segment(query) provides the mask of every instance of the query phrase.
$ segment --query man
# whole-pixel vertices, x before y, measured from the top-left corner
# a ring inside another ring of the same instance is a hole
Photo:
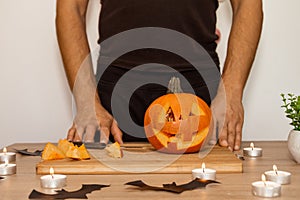
[[[86,15],[88,0],[57,0],[57,12],[56,23],[58,40],[68,81],[75,98],[77,113],[73,125],[68,134],[68,140],[75,140],[93,141],[95,131],[99,129],[101,133],[101,142],[107,142],[111,133],[115,141],[122,143],[122,133],[116,121],[104,105],[103,94],[99,91],[100,98],[95,92],[97,88],[92,71],[89,57],[90,51],[86,34]],[[218,125],[219,132],[218,137],[220,146],[226,146],[231,150],[239,150],[241,143],[244,114],[242,100],[244,88],[254,59],[261,31],[263,15],[262,8],[262,0],[231,0],[233,13],[232,26],[229,38],[227,54],[222,74],[222,85],[211,104],[214,117],[215,129]],[[198,41],[207,51],[217,65],[218,59],[215,50],[215,41],[217,37],[215,33],[215,12],[218,6],[217,0],[205,0],[201,1],[193,0],[182,1],[178,0],[157,1],[145,0],[102,0],[102,7],[99,24],[100,42],[122,31],[143,27],[161,27],[183,32]],[[146,52],[126,55],[127,61],[143,58]],[[119,61],[118,67],[127,67],[126,63],[122,65]],[[80,69],[83,78],[77,78]],[[162,52],[155,52],[152,54],[157,55]],[[74,87],[75,83],[79,87]]]

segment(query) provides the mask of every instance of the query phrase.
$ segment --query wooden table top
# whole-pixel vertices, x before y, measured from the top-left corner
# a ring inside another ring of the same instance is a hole
[[[191,199],[214,200],[218,199],[225,200],[231,200],[236,199],[240,200],[265,199],[253,196],[251,192],[251,183],[260,180],[262,173],[272,169],[272,165],[276,164],[279,170],[288,171],[292,173],[292,183],[288,185],[282,185],[281,196],[275,199],[281,200],[300,199],[300,165],[293,161],[289,155],[286,142],[280,141],[273,141],[271,142],[255,142],[255,146],[263,148],[263,156],[258,158],[251,158],[245,157],[243,164],[243,173],[221,174],[217,174],[217,180],[222,184],[213,184],[209,185],[204,189],[198,189],[191,191],[186,191],[180,194],[176,194],[159,191],[141,191],[131,186],[125,186],[124,183],[136,180],[142,180],[150,185],[159,186],[165,183],[172,183],[173,181],[179,184],[187,183],[192,180],[191,174],[134,174],[112,175],[68,175],[67,180],[67,186],[63,188],[69,191],[79,190],[82,184],[107,184],[112,186],[91,193],[87,195],[89,199],[141,199],[145,200],[150,199]],[[6,177],[0,180],[0,200],[18,200],[27,199],[33,189],[43,192],[49,192],[40,187],[40,175],[36,174],[35,166],[40,161],[40,157],[22,156],[17,154],[17,174]],[[11,151],[15,148],[20,149],[28,148],[29,151],[43,148],[43,144],[14,144],[8,147],[8,150]],[[243,147],[249,146],[249,142],[244,142]],[[242,154],[242,150],[235,153]]]

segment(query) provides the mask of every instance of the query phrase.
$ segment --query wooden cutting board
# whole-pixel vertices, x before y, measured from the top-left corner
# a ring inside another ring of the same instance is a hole
[[[161,153],[154,150],[150,144],[130,144],[123,149],[124,157],[122,158],[112,158],[108,156],[105,150],[88,149],[91,155],[91,159],[89,160],[78,161],[69,159],[45,161],[42,161],[37,164],[36,169],[37,174],[49,174],[50,167],[54,167],[55,173],[68,174],[117,174],[140,173],[184,173],[191,174],[191,170],[195,168],[201,168],[202,162],[205,162],[207,168],[212,168],[217,170],[217,173],[242,173],[242,161],[238,159],[235,155],[226,148],[217,146],[214,146],[211,151],[201,151],[200,156],[199,153],[178,155]]]

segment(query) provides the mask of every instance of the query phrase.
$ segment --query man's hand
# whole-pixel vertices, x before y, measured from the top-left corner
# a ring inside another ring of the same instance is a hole
[[[97,94],[95,96],[96,86],[95,79],[90,56],[90,52],[86,30],[86,14],[89,0],[57,0],[56,23],[57,36],[67,78],[68,78],[69,86],[73,93],[76,105],[77,113],[72,126],[68,132],[67,139],[74,141],[81,141],[90,142],[94,141],[94,137],[96,130],[100,130],[101,134],[100,141],[107,143],[110,133],[114,136],[114,139],[120,143],[122,143],[122,133],[118,127],[116,122],[110,114],[103,108]]]
[[[228,147],[231,151],[240,149],[242,136],[242,130],[244,119],[244,111],[242,101],[234,96],[233,94],[228,91],[226,94],[224,88],[219,89],[218,93],[214,100],[213,100],[211,104],[211,108],[213,116],[213,128],[214,126],[213,135],[216,139],[216,131],[218,131],[218,136],[219,144],[222,146]]]
[[[83,108],[79,108],[73,124],[71,128],[70,128],[68,132],[67,139],[71,141],[75,141],[94,142],[95,131],[99,130],[101,134],[100,137],[100,143],[108,143],[109,135],[112,134],[115,140],[121,144],[123,143],[122,138],[122,133],[118,126],[116,121],[99,103],[96,107],[89,105]]]
[[[111,133],[114,138],[114,140],[120,144],[123,144],[122,137],[122,132],[119,128],[116,120],[101,106],[100,108],[96,109],[96,114],[100,127],[100,134],[101,132],[100,138],[100,142],[105,143],[107,143],[109,139],[109,136]]]

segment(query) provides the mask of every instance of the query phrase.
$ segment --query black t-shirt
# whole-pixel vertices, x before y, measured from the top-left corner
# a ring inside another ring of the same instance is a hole
[[[148,27],[159,27],[174,30],[184,34],[192,38],[200,44],[206,50],[217,66],[219,65],[219,60],[216,51],[216,45],[215,40],[219,37],[215,34],[216,24],[216,11],[218,7],[218,0],[101,0],[102,7],[99,22],[99,43],[121,32],[137,28]],[[129,69],[135,66],[146,63],[160,63],[175,67],[176,67],[180,70],[182,66],[186,67],[186,61],[183,59],[167,51],[156,49],[140,49],[124,54],[113,62],[113,65]],[[113,54],[114,49],[104,50],[103,52],[109,52]]]
[[[115,86],[119,79],[129,70],[133,71],[133,77],[128,79],[126,84],[133,85],[142,82],[143,77],[147,80],[154,75],[165,80],[166,85],[170,79],[169,74],[162,73],[161,69],[158,69],[158,74],[155,70],[151,76],[147,73],[136,71],[131,69],[139,65],[150,63],[160,63],[171,67],[180,72],[191,84],[196,94],[210,104],[211,95],[206,87],[201,75],[197,72],[191,63],[186,58],[164,49],[142,47],[136,50],[125,52],[115,59],[113,58],[117,55],[119,38],[114,38],[130,30],[134,30],[146,27],[157,27],[178,32],[190,37],[202,46],[206,50],[204,59],[198,54],[195,56],[204,67],[212,63],[214,69],[212,72],[217,71],[215,67],[219,65],[215,40],[219,37],[215,34],[216,24],[216,10],[218,7],[218,0],[101,0],[102,7],[99,22],[99,42],[101,45],[100,57],[97,72],[97,78],[101,79],[98,86],[99,94],[103,106],[112,114],[112,106],[117,113],[113,115],[119,123],[119,127],[122,128],[124,141],[133,141],[146,140],[144,132],[140,130],[128,130],[124,127],[131,125],[124,119],[128,119],[127,110],[129,108],[130,115],[133,121],[140,126],[143,126],[144,113],[152,101],[160,96],[165,94],[166,90],[164,86],[156,84],[148,84],[138,88],[130,98],[129,106],[123,105],[126,100],[124,96],[131,94],[126,85],[118,84],[122,89],[122,93],[115,92],[114,100],[118,102],[112,105],[112,95]],[[100,71],[105,69],[100,68],[102,64],[107,65],[106,60],[114,60],[102,75]],[[158,32],[154,38],[160,40],[166,39],[165,37],[161,38],[161,32]],[[121,40],[123,45],[126,45],[126,41]],[[140,136],[131,135],[128,133],[134,133]],[[194,92],[188,91],[183,87],[184,92]],[[112,44],[105,42],[112,40]],[[132,39],[129,43],[136,41]],[[193,43],[190,48],[193,50]],[[213,63],[210,58],[215,62]]]

